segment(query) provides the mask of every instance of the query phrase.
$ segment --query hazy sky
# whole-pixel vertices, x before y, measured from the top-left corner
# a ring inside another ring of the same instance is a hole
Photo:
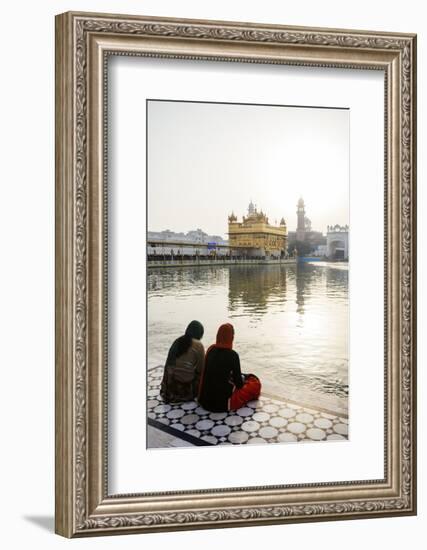
[[[303,196],[306,206],[306,214],[311,220],[313,229],[325,232],[328,224],[349,224],[349,110],[224,104],[148,101],[148,230],[157,231],[168,229],[179,232],[199,228],[210,234],[226,235],[229,214],[234,211],[240,221],[242,215],[246,215],[250,200],[266,213],[271,224],[284,217],[289,230],[296,229],[296,205],[299,197]]]

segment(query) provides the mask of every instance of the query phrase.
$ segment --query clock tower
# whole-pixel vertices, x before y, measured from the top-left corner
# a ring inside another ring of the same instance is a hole
[[[303,241],[305,238],[306,227],[305,216],[305,207],[304,200],[300,197],[297,204],[297,220],[296,241]]]

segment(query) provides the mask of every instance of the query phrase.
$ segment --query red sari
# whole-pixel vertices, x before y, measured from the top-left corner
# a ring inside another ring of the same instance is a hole
[[[253,374],[246,375],[244,383],[240,371],[240,364],[238,360],[238,355],[233,352],[237,356],[238,372],[234,372],[234,377],[237,378],[228,400],[227,405],[227,410],[235,410],[241,408],[249,401],[258,399],[261,389],[261,381]],[[215,350],[232,350],[234,335],[234,329],[231,324],[227,323],[219,327],[216,339],[216,343],[208,348],[206,355],[205,366],[201,377],[198,394],[199,400],[203,406],[204,394],[214,391],[214,386],[210,387],[205,385],[205,379],[207,378],[211,380],[210,384],[216,383],[217,375],[210,371],[206,377],[206,370],[213,367],[208,359],[209,353]],[[222,371],[225,366],[221,363],[220,368],[218,368],[218,374],[225,375]],[[225,408],[225,403],[220,406]],[[214,375],[215,381],[211,376]]]

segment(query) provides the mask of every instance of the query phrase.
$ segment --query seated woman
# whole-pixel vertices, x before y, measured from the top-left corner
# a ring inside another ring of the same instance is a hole
[[[243,406],[249,401],[257,399],[260,395],[261,387],[260,380],[254,374],[242,375],[240,367],[239,355],[232,349],[234,336],[234,327],[228,323],[220,326],[217,333],[216,344],[210,346],[206,354],[205,363],[200,383],[198,398],[200,405],[207,410],[214,412],[224,412],[237,409]]]
[[[192,401],[196,397],[200,381],[200,376],[204,366],[204,360],[205,356],[203,344],[200,341],[203,336],[204,330],[203,325],[197,321],[192,321],[188,326],[184,335],[176,339],[173,343],[168,353],[164,370],[163,378],[161,383],[160,394],[164,401],[168,403]]]

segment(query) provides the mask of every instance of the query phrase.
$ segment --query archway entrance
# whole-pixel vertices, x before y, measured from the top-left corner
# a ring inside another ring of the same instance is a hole
[[[345,258],[345,244],[344,242],[339,240],[334,240],[336,241],[332,241],[329,245],[328,256],[330,259],[337,260],[344,260]]]

